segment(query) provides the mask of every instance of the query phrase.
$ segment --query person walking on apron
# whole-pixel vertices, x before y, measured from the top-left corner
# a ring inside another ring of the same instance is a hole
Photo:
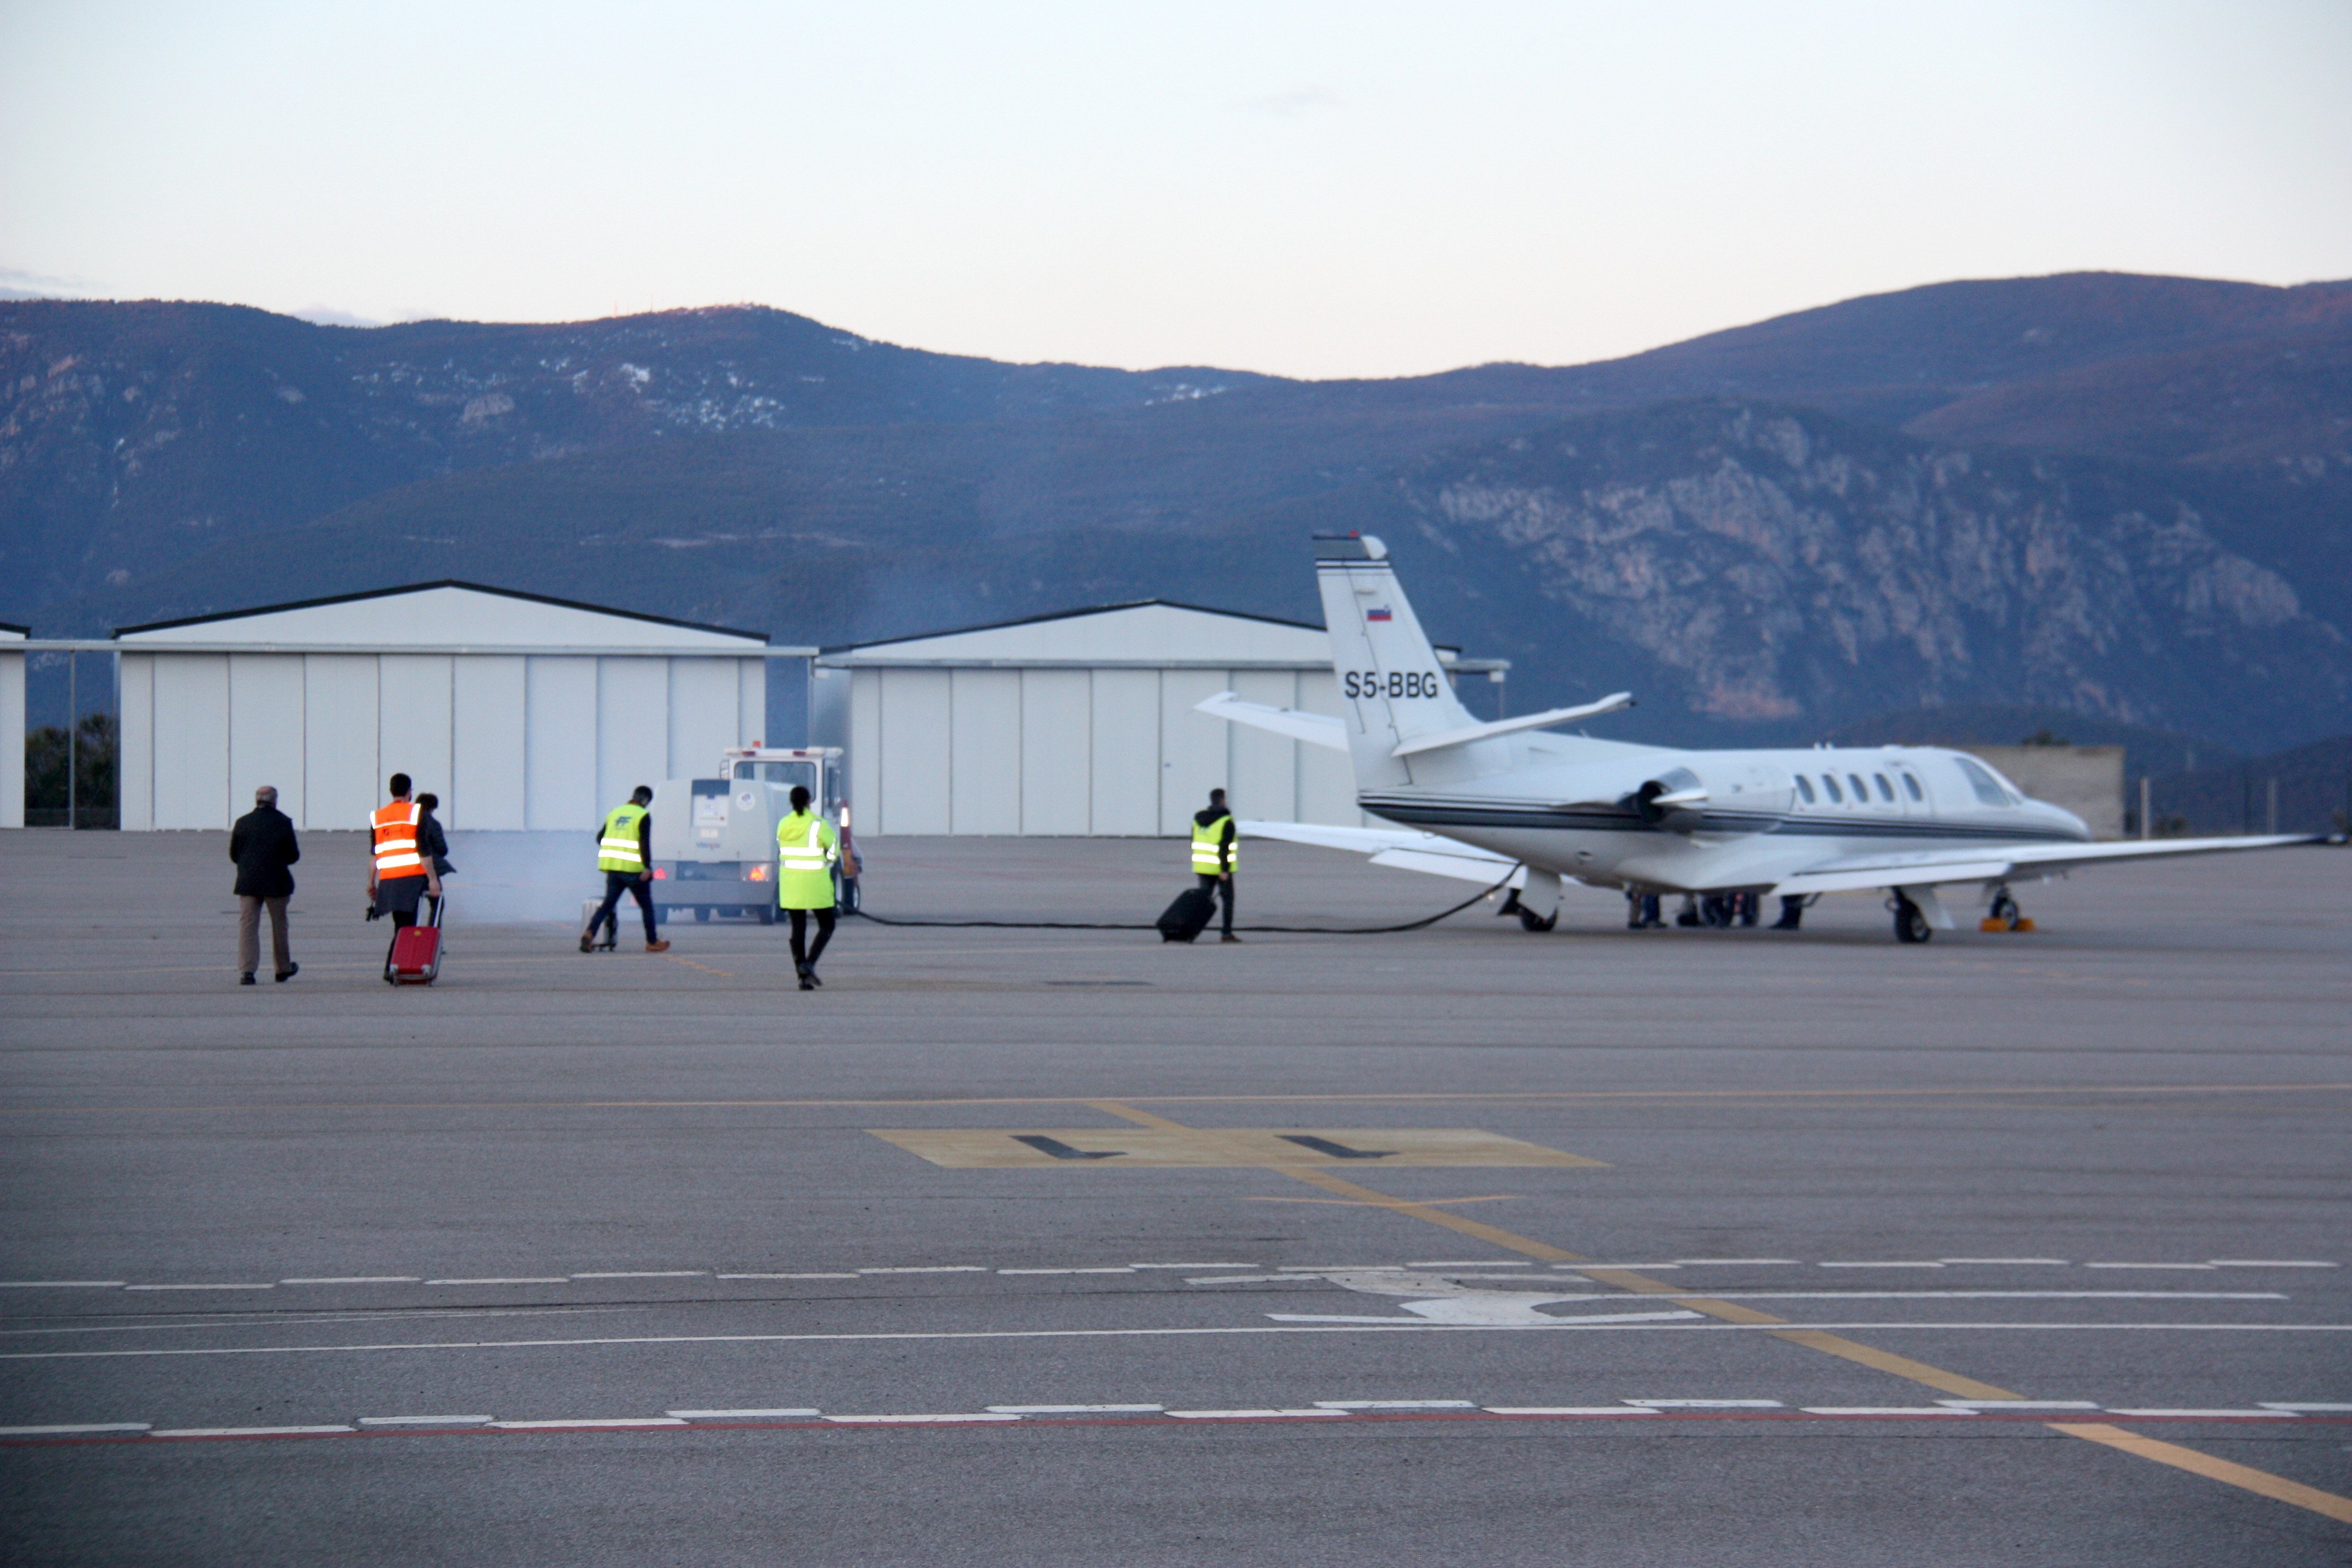
[[[801,991],[813,990],[821,984],[815,966],[835,929],[834,868],[839,858],[839,836],[823,816],[810,811],[811,793],[805,786],[794,785],[790,794],[791,814],[778,824],[778,902],[790,920],[790,943]],[[809,915],[814,915],[818,931],[813,946],[805,941]]]

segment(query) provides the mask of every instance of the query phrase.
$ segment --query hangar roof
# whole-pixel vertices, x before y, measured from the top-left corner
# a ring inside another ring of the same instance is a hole
[[[821,662],[832,666],[1064,664],[1299,665],[1328,668],[1330,659],[1328,634],[1320,626],[1200,607],[1155,599],[1044,616],[895,640],[852,645],[827,650]]]
[[[570,647],[595,648],[766,652],[768,638],[761,634],[661,617],[452,580],[447,580],[120,628],[115,636],[125,646],[163,641],[180,648],[194,644],[427,648],[443,646],[473,649]]]

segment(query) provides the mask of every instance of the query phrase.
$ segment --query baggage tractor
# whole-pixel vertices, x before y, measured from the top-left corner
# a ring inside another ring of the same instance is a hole
[[[422,901],[430,908],[415,924],[396,931],[385,966],[384,978],[394,984],[432,984],[437,976],[442,952],[442,915],[445,898],[429,897]]]
[[[1164,942],[1192,942],[1208,925],[1215,911],[1215,899],[1211,890],[1196,886],[1180,894],[1159,919],[1157,925]]]

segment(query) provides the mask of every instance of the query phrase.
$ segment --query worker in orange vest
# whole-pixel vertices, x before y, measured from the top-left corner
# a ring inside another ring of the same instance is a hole
[[[393,800],[372,814],[373,842],[369,878],[370,920],[390,914],[396,930],[415,924],[422,897],[441,897],[440,879],[432,862],[421,853],[417,833],[423,809],[411,800],[412,780],[404,773],[394,773],[387,783]]]

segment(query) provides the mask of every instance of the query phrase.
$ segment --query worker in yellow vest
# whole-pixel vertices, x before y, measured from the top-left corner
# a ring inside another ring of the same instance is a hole
[[[1225,792],[1222,789],[1212,790],[1208,807],[1195,814],[1192,840],[1192,866],[1202,891],[1213,891],[1219,897],[1222,908],[1222,942],[1238,942],[1233,928],[1234,902],[1234,871],[1237,835],[1236,824],[1226,805]]]
[[[666,952],[671,944],[658,938],[650,886],[652,872],[649,806],[655,795],[651,787],[640,785],[634,790],[628,802],[610,811],[598,834],[598,868],[606,874],[604,897],[580,939],[582,952],[595,951],[598,927],[604,928],[604,947],[609,951],[617,944],[617,904],[624,892],[633,896],[641,909],[647,952]]]
[[[836,926],[834,868],[841,857],[838,835],[822,815],[811,812],[811,793],[805,786],[794,785],[790,793],[791,814],[778,823],[778,906],[788,915],[791,928],[790,943],[801,990],[812,990],[821,984],[815,967]],[[805,944],[806,923],[813,912],[819,931],[813,945]]]
[[[396,930],[415,923],[424,896],[440,898],[441,889],[436,866],[420,853],[417,831],[423,810],[411,799],[412,781],[405,773],[395,773],[387,780],[392,801],[371,815],[372,843],[369,879],[369,921],[389,914]]]

